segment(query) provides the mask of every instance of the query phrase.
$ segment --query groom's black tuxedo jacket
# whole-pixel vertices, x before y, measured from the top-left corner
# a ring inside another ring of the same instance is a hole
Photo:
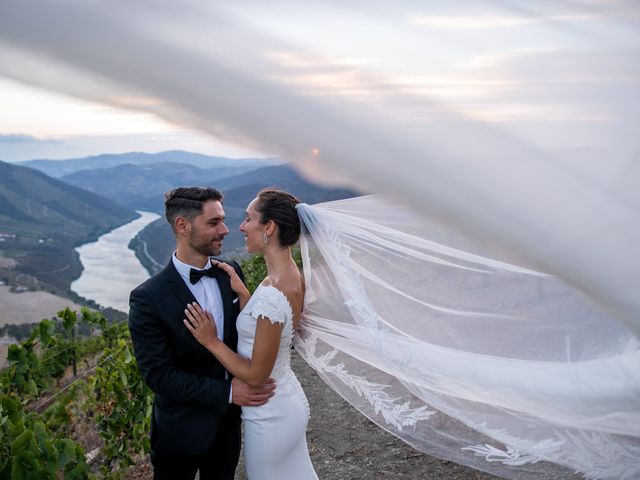
[[[229,403],[230,380],[225,378],[225,369],[209,351],[198,343],[183,323],[186,304],[196,300],[170,260],[167,267],[132,291],[130,297],[129,326],[136,358],[144,380],[155,393],[155,398],[151,426],[151,446],[154,451],[175,454],[196,454],[204,452],[212,445],[222,415],[233,416],[239,422],[240,408]],[[222,272],[217,278],[222,298],[224,313],[224,342],[235,351],[237,347],[236,319],[239,312],[239,303],[235,294],[231,289],[229,277]],[[239,266],[234,262],[226,262],[231,264],[243,279]]]

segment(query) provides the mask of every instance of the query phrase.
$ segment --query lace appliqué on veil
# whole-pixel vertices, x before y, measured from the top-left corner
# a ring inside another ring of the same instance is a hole
[[[344,364],[329,365],[338,352],[333,350],[323,355],[316,356],[315,349],[317,338],[310,336],[306,339],[297,338],[296,348],[305,359],[316,371],[333,375],[359,395],[367,400],[374,408],[375,413],[381,415],[387,424],[392,425],[400,431],[407,427],[414,427],[419,421],[426,420],[436,413],[425,406],[411,409],[409,402],[397,403],[398,399],[391,396],[385,391],[389,386],[370,381],[364,377],[351,374],[346,370]]]
[[[508,446],[505,451],[488,444],[483,445],[478,445],[462,448],[462,450],[472,451],[477,456],[485,457],[486,462],[500,462],[506,465],[517,466],[523,465],[529,463],[536,463],[541,460],[541,459],[532,455],[522,454],[518,451]]]
[[[503,450],[489,444],[477,445],[461,448],[472,452],[477,456],[484,457],[487,462],[498,462],[512,466],[517,466],[536,463],[548,459],[582,465],[581,471],[588,479],[609,478],[629,479],[637,478],[640,473],[640,449],[631,445],[620,444],[613,442],[610,435],[599,432],[586,433],[554,430],[554,438],[549,438],[527,445],[525,439],[510,437],[505,439],[510,443],[522,445],[525,450],[519,450],[510,446]],[[505,436],[506,432],[493,430],[493,437]],[[566,445],[570,445],[574,448],[566,449]],[[562,450],[571,452],[570,454],[562,453]]]
[[[273,324],[285,324],[291,321],[293,316],[292,308],[287,298],[284,293],[275,287],[270,285],[262,285],[259,287],[261,290],[260,294],[253,298],[248,311],[252,318],[257,319],[261,316],[269,320]]]
[[[364,377],[352,374],[347,371],[344,364],[329,365],[337,353],[336,349],[318,357],[315,351],[317,338],[310,336],[304,340],[300,338],[296,345],[297,349],[305,359],[316,371],[333,375],[372,405],[376,414],[380,414],[386,423],[401,431],[406,427],[414,427],[420,421],[428,419],[437,412],[425,406],[412,408],[409,402],[398,402],[398,398],[392,396],[386,391],[390,386],[370,381]],[[380,357],[392,363],[383,353],[384,338],[388,333],[384,324],[376,313],[370,302],[358,271],[351,267],[351,250],[327,221],[315,224],[316,228],[322,229],[328,240],[324,246],[336,261],[336,276],[345,299],[345,305],[375,333],[371,338]],[[303,247],[303,254],[307,253]]]

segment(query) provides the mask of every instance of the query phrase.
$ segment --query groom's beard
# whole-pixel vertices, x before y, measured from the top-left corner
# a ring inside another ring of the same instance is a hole
[[[192,249],[201,254],[207,256],[216,256],[220,255],[224,237],[223,235],[213,238],[209,238],[199,235],[198,230],[192,230],[189,237],[189,244]]]

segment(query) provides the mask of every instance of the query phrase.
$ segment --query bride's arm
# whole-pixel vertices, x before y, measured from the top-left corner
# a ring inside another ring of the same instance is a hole
[[[214,321],[210,313],[203,311],[199,304],[188,304],[185,313],[188,318],[183,321],[187,327],[198,341],[214,355],[232,375],[253,387],[260,387],[267,381],[275,363],[279,348],[282,329],[282,324],[278,323],[272,324],[270,320],[261,316],[257,321],[256,332],[251,360],[240,356],[232,350],[218,338]]]

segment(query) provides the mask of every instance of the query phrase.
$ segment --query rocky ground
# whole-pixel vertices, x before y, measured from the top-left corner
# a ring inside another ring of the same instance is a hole
[[[297,353],[293,352],[292,365],[301,383],[309,401],[311,412],[311,418],[307,433],[307,437],[311,458],[319,478],[323,480],[376,480],[389,479],[488,480],[497,478],[454,463],[433,458],[419,452],[374,424],[347,403],[324,383]],[[129,471],[128,480],[152,480],[152,470],[146,461]],[[236,475],[236,480],[247,480],[242,457]]]
[[[310,403],[311,417],[307,435],[311,458],[319,478],[323,480],[381,480],[385,479],[430,480],[487,480],[499,478],[455,463],[434,458],[417,451],[397,438],[374,424],[347,403],[323,382],[295,351],[292,356],[292,364]],[[152,468],[147,462],[138,465],[127,479],[148,480],[152,479]],[[556,472],[540,478],[547,480],[578,480],[577,476],[560,474]],[[236,476],[236,480],[247,480],[242,458]]]
[[[311,417],[307,435],[312,462],[320,479],[335,480],[429,479],[474,480],[486,480],[498,478],[450,462],[441,460],[422,454],[392,435],[371,422],[346,402],[323,382],[298,354],[292,353],[292,365],[308,398],[311,411]],[[241,464],[236,480],[246,480]]]

